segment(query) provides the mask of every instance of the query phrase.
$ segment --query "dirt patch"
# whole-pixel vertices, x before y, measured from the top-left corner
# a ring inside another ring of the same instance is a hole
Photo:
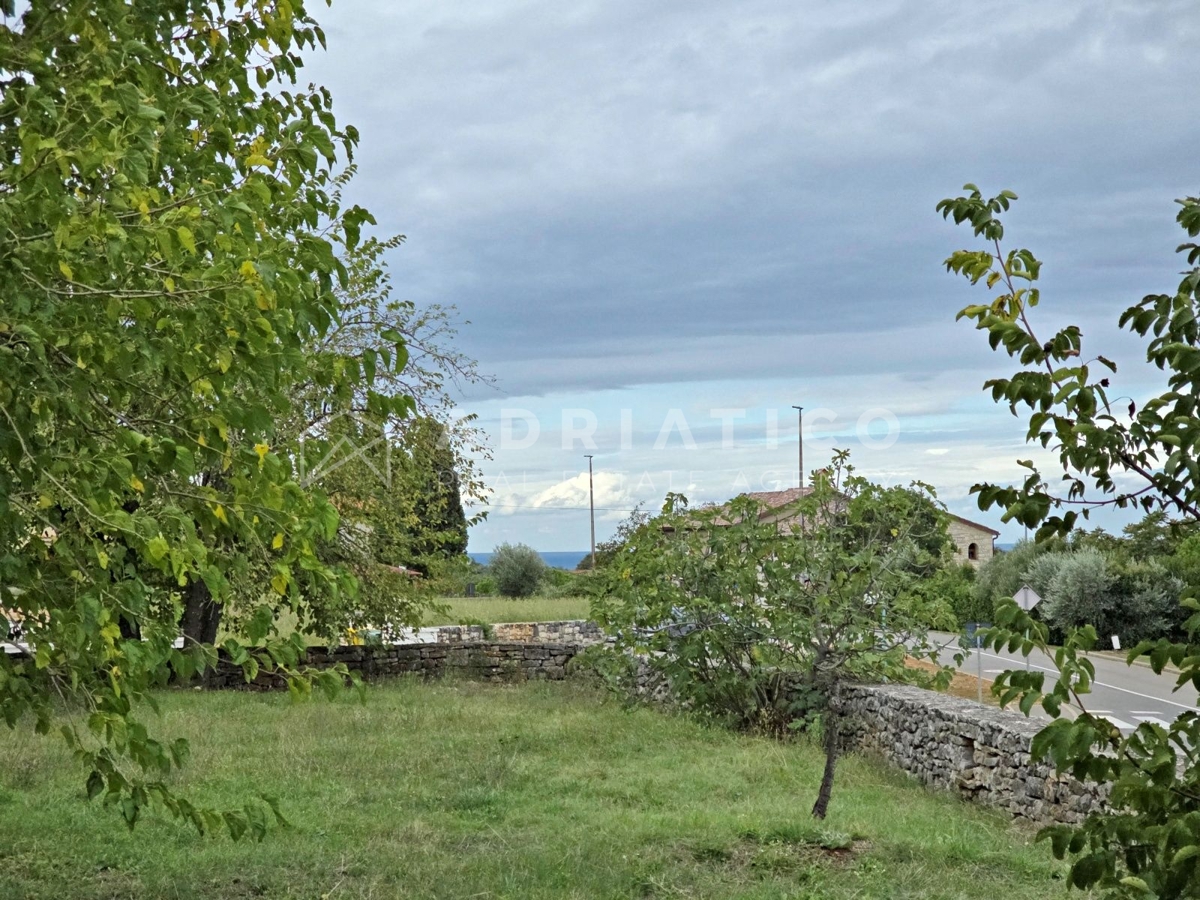
[[[850,863],[869,846],[868,842],[843,834],[804,828],[784,828],[763,832],[745,831],[735,840],[728,843],[692,845],[688,850],[692,860],[731,869],[763,872],[788,871],[817,863],[836,864]]]
[[[954,674],[949,686],[944,692],[957,697],[977,701],[979,697],[979,679],[974,675],[959,671]],[[905,660],[906,667],[922,670],[933,675],[938,671],[938,667],[929,661],[909,658]],[[992,681],[984,678],[982,682],[983,703],[987,705],[998,706],[998,700],[991,694]]]

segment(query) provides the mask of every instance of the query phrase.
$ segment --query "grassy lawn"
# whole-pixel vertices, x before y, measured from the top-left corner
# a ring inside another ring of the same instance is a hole
[[[371,688],[365,707],[350,700],[293,705],[283,696],[176,692],[163,695],[165,728],[191,737],[195,757],[182,786],[203,801],[231,805],[257,790],[278,794],[293,825],[256,844],[201,837],[181,826],[151,818],[128,834],[113,810],[82,800],[82,778],[57,738],[0,731],[0,898],[92,898],[672,898],[1045,898],[1066,893],[1045,845],[1031,846],[1031,831],[994,814],[924,791],[898,775],[851,756],[840,769],[829,821],[819,829],[808,817],[822,763],[815,748],[728,733],[650,710],[625,711],[581,686],[561,682],[515,687],[401,682]]]
[[[478,598],[455,598],[438,601],[448,607],[448,614],[432,613],[425,617],[423,624],[432,626],[439,625],[460,624],[472,620],[490,623],[525,622],[536,622],[587,619],[589,615],[589,600],[585,597],[571,597],[557,598],[535,597],[516,599],[497,597]]]

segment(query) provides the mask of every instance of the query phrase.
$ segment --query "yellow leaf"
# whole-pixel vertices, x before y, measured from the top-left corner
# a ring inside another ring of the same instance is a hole
[[[176,233],[181,245],[188,252],[194,256],[196,253],[196,246],[193,232],[185,226],[181,226],[176,229]]]
[[[262,290],[256,292],[255,298],[257,309],[264,311],[271,309],[271,305],[267,296]]]
[[[227,525],[228,521],[227,515],[223,506],[218,504],[213,511],[216,518],[223,523]]]
[[[131,475],[129,481],[131,486],[136,492],[140,493],[144,492],[144,483],[135,475]]]
[[[283,595],[286,593],[289,578],[286,573],[278,573],[272,577],[271,582],[272,587],[278,594]]]
[[[254,447],[254,449],[259,458],[260,468],[269,450],[269,446],[264,443],[257,443]]]
[[[70,266],[64,260],[59,260],[58,264],[60,271],[65,278],[70,281],[74,280],[73,272]]]
[[[277,533],[274,537],[272,544],[272,549],[281,549],[284,543],[284,535],[281,533]]]
[[[273,168],[273,161],[261,153],[252,153],[247,157],[246,162],[247,166],[261,165],[269,168]]]
[[[257,269],[251,261],[245,260],[239,268],[239,272],[245,280],[255,280],[258,276]]]
[[[167,292],[170,293],[174,292],[175,288],[175,280],[170,276],[164,277],[164,286]]]
[[[97,550],[97,560],[101,568],[106,570],[109,562],[109,558],[106,552],[102,550]]]
[[[39,496],[38,504],[39,508],[48,508],[54,505],[55,501],[51,496],[44,494]]]

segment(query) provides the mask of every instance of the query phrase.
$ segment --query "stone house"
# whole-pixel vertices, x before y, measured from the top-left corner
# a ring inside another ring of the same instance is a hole
[[[955,547],[955,560],[961,563],[970,563],[977,567],[993,558],[995,554],[994,543],[1000,532],[988,527],[956,515],[950,514],[949,532]]]
[[[994,542],[999,532],[986,526],[949,513],[949,533],[955,548],[954,555],[957,562],[970,563],[976,567],[995,556]],[[803,523],[791,508],[794,503],[811,491],[811,486],[775,491],[747,493],[743,495],[758,502],[761,508],[758,521],[776,524],[782,533],[795,534],[803,532]],[[723,524],[719,518],[716,524]]]

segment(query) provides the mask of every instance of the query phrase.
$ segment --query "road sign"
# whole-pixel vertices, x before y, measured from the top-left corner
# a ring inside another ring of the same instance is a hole
[[[1031,588],[1027,585],[1025,585],[1012,597],[1024,611],[1028,612],[1040,603],[1042,598]]]

